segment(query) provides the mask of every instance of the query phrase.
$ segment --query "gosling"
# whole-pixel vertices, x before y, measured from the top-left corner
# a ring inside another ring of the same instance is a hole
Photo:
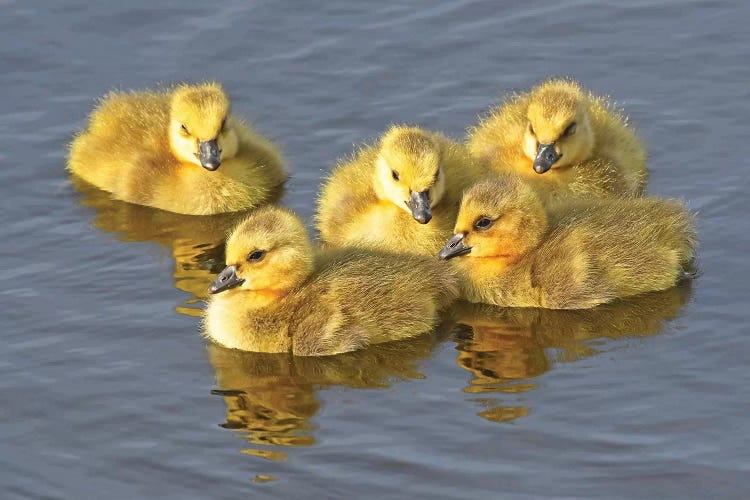
[[[227,242],[226,269],[220,273],[209,289],[213,296],[208,305],[204,321],[205,336],[225,347],[258,352],[288,352],[303,356],[330,355],[361,349],[369,345],[404,339],[431,331],[437,322],[438,314],[457,297],[458,287],[455,272],[437,260],[425,257],[379,253],[358,249],[319,252],[315,257],[302,221],[288,210],[267,206],[255,211],[234,230]]]
[[[585,309],[617,299],[673,287],[685,274],[693,260],[696,241],[692,216],[679,202],[646,198],[581,201],[571,199],[546,208],[535,190],[517,176],[506,175],[481,182],[469,189],[464,195],[453,236],[439,253],[441,259],[457,258],[456,265],[464,277],[463,295],[467,300],[505,306],[559,309]]]
[[[536,188],[545,199],[564,195],[606,197],[604,196],[635,197],[643,195],[647,184],[646,154],[643,145],[627,122],[627,118],[605,98],[583,90],[578,83],[568,80],[555,79],[544,82],[529,92],[515,96],[493,111],[469,132],[468,147],[474,157],[483,161],[492,169],[499,172],[511,172],[522,176]]]
[[[342,163],[335,169],[323,188],[319,199],[316,218],[321,240],[330,247],[354,246],[390,251],[434,256],[451,233],[462,191],[485,173],[482,166],[472,159],[464,146],[440,134],[414,127],[394,126],[387,131],[377,145],[362,149],[350,160]]]
[[[239,211],[255,207],[268,201],[285,179],[280,153],[270,141],[252,131],[230,112],[230,101],[219,83],[205,83],[197,85],[180,85],[163,92],[113,92],[104,97],[91,115],[87,129],[78,134],[71,144],[68,165],[70,172],[99,188],[109,192],[115,199],[183,214],[202,215]]]

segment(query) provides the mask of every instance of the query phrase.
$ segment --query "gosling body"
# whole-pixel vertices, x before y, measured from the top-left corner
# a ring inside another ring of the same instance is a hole
[[[230,103],[222,87],[214,82],[200,85],[181,85],[162,92],[113,92],[104,97],[91,115],[87,129],[78,134],[71,145],[68,161],[69,171],[99,188],[110,192],[115,199],[183,214],[202,215],[238,211],[255,207],[268,201],[286,178],[279,151],[269,140],[252,131],[230,112]]]
[[[458,286],[454,272],[436,260],[417,256],[386,254],[357,249],[329,250],[314,254],[302,222],[289,211],[265,206],[253,213],[235,229],[227,244],[227,269],[220,274],[210,290],[214,295],[208,305],[204,322],[206,336],[225,347],[258,352],[289,352],[302,356],[336,354],[360,349],[370,345],[403,339],[429,332],[436,324],[439,311],[448,306],[457,296]]]
[[[337,166],[323,188],[318,204],[317,223],[322,241],[329,247],[355,246],[415,254],[434,255],[451,232],[463,190],[485,173],[483,166],[471,158],[464,146],[440,134],[413,127],[394,126],[386,132],[377,145],[363,148],[350,159]]]
[[[463,276],[463,295],[468,301],[518,307],[539,307],[555,309],[585,309],[617,299],[670,288],[686,275],[694,257],[695,239],[692,216],[678,201],[645,198],[637,199],[613,199],[585,201],[570,199],[545,207],[537,193],[519,177],[507,175],[479,183],[467,191],[462,202],[454,235],[439,254],[444,259],[452,259]]]
[[[583,90],[577,82],[555,79],[544,82],[529,92],[514,96],[493,111],[469,132],[468,147],[473,156],[485,162],[494,171],[516,173],[532,184],[545,199],[565,195],[602,197],[609,196],[635,197],[644,194],[648,177],[645,149],[623,115],[605,98]]]

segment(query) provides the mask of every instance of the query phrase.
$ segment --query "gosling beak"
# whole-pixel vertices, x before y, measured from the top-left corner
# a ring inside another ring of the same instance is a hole
[[[558,161],[561,155],[556,152],[554,147],[554,143],[547,144],[540,144],[539,146],[537,155],[533,163],[533,168],[536,173],[541,174],[545,173],[552,167],[554,163]]]
[[[236,273],[236,268],[233,266],[229,266],[224,269],[210,285],[208,291],[212,294],[216,294],[241,285],[245,280],[238,277]]]
[[[432,216],[428,191],[423,191],[421,192],[412,192],[410,201],[408,204],[412,212],[413,218],[421,224],[426,224],[431,220]]]
[[[204,141],[200,141],[197,155],[201,165],[207,170],[214,171],[221,165],[221,151],[218,146],[217,141],[215,140]]]
[[[448,241],[438,254],[438,258],[444,260],[448,260],[452,258],[467,254],[471,252],[472,247],[468,246],[464,243],[464,234],[454,234]]]

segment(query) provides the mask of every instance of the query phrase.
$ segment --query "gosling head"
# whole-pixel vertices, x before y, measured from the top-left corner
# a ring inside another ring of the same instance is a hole
[[[410,213],[417,222],[426,224],[432,219],[432,208],[439,203],[446,189],[445,176],[441,162],[441,148],[429,134],[418,128],[397,126],[390,129],[382,138],[376,162],[375,186],[378,197],[391,202],[400,208]]]
[[[531,160],[535,172],[542,174],[553,168],[563,168],[583,161],[590,156],[594,143],[594,138],[589,119],[587,97],[577,84],[563,80],[552,80],[541,85],[532,91],[527,111],[528,123],[524,134],[523,143],[524,154]]]
[[[215,294],[230,291],[234,292],[245,291],[274,293],[283,295],[306,280],[313,268],[313,257],[311,245],[304,226],[300,219],[290,211],[275,207],[264,207],[255,211],[234,229],[227,241],[226,248],[226,267],[209,287],[209,292]]]
[[[479,182],[464,193],[453,235],[437,256],[444,260],[464,255],[472,257],[499,258],[515,260],[539,244],[547,227],[547,219],[545,210],[538,196],[527,184],[514,176],[504,176]]]
[[[175,155],[182,161],[200,166],[211,172],[220,167],[222,161],[233,157],[237,152],[239,140],[230,112],[230,103],[221,85],[217,83],[207,83],[198,85],[184,85],[176,89],[171,100],[169,134],[171,147]]]

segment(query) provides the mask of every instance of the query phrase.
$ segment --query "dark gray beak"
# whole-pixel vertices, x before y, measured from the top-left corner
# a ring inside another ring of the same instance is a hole
[[[540,144],[539,146],[537,155],[533,163],[533,168],[536,173],[541,174],[547,172],[560,157],[555,150],[553,142],[548,144]]]
[[[472,247],[468,246],[464,243],[464,234],[454,234],[448,241],[438,254],[438,258],[444,260],[448,260],[452,258],[467,254],[471,252]]]
[[[245,280],[238,277],[236,273],[236,268],[233,266],[229,266],[224,269],[210,285],[208,291],[212,294],[216,294],[241,285]]]
[[[428,191],[423,191],[421,192],[412,192],[410,202],[408,204],[412,212],[413,218],[421,224],[426,224],[431,220],[432,216]]]
[[[209,171],[214,171],[221,165],[221,151],[218,146],[216,139],[208,141],[199,141],[198,157],[202,166]]]

